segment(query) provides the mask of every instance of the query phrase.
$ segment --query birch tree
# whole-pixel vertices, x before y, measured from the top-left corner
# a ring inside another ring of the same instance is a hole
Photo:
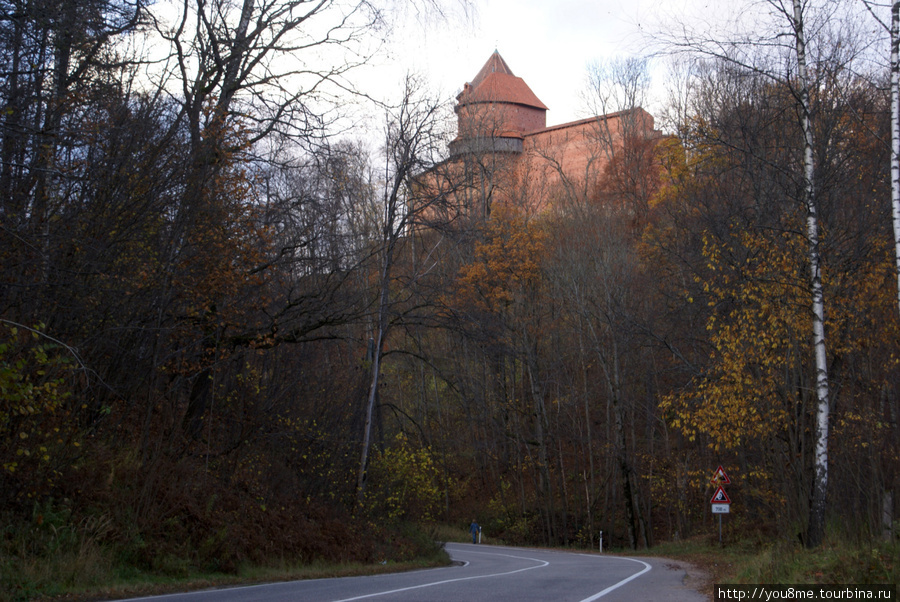
[[[890,67],[891,107],[891,170],[892,215],[895,249],[895,257],[897,265],[898,307],[900,312],[900,1],[894,1],[891,6],[890,45]]]
[[[825,304],[822,280],[813,132],[814,128],[810,97],[810,84],[807,21],[812,8],[801,0],[767,0],[759,5],[770,8],[769,17],[787,25],[787,31],[780,35],[740,33],[733,40],[724,40],[713,34],[690,31],[679,38],[668,37],[669,47],[676,51],[715,59],[766,78],[790,91],[796,105],[801,139],[796,141],[796,147],[802,149],[800,168],[797,178],[798,200],[806,215],[805,232],[809,270],[808,280],[811,339],[815,364],[816,424],[816,439],[814,457],[814,483],[811,497],[806,544],[813,548],[821,543],[824,531],[828,469],[829,382],[825,330]],[[820,60],[840,63],[843,44],[831,43],[830,54],[821,55]],[[823,23],[833,18],[837,4],[819,8],[833,13],[818,15]],[[772,67],[779,62],[787,63],[787,69],[782,70]],[[749,10],[745,16],[756,14]],[[755,21],[754,27],[763,27]]]
[[[890,3],[891,14],[890,23],[886,23],[876,14],[875,9],[878,4],[867,0],[863,0],[865,7],[881,26],[889,32],[890,52],[889,66],[890,76],[891,119],[890,123],[891,135],[890,150],[891,201],[898,293],[898,311],[900,311],[900,1],[894,1]]]
[[[816,374],[816,392],[818,401],[816,427],[817,431],[814,461],[815,477],[806,544],[810,547],[820,546],[824,535],[828,468],[829,389],[828,384],[828,370],[825,337],[825,317],[819,246],[818,215],[815,193],[815,169],[813,153],[813,137],[807,65],[806,36],[804,29],[804,13],[801,0],[793,0],[793,12],[791,16],[791,25],[794,31],[796,59],[798,68],[800,117],[803,136],[803,198],[807,211],[807,234],[809,246],[810,284],[812,299],[812,319]]]

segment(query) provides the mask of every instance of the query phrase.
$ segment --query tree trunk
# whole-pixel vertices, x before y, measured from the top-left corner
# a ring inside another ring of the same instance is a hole
[[[551,477],[549,469],[549,458],[545,436],[547,417],[543,394],[535,380],[537,369],[533,364],[536,362],[535,355],[530,353],[527,366],[531,394],[533,402],[534,428],[534,435],[538,447],[539,491],[544,503],[542,511],[546,517],[545,526],[548,546],[552,544],[556,536],[555,519],[555,510],[553,500],[553,491]]]
[[[627,439],[625,431],[625,422],[624,409],[621,402],[621,388],[618,349],[617,343],[612,341],[612,378],[609,382],[615,422],[617,458],[623,489],[623,496],[625,504],[627,533],[630,547],[636,550],[637,544],[634,495],[634,491],[631,476],[631,468],[627,448]]]
[[[585,481],[585,505],[586,519],[588,526],[588,533],[591,549],[593,549],[594,535],[594,524],[593,509],[595,492],[593,447],[591,422],[592,418],[588,390],[588,372],[586,360],[587,354],[583,339],[583,328],[579,327],[578,331],[579,351],[581,362],[582,392],[584,408],[586,453],[588,466]]]
[[[891,54],[890,61],[891,83],[891,162],[890,168],[892,188],[892,209],[898,293],[898,311],[900,311],[900,1],[892,2],[890,35],[891,39]]]
[[[804,136],[804,200],[807,207],[807,231],[809,242],[809,253],[812,300],[813,336],[816,370],[817,417],[816,424],[816,442],[814,456],[814,479],[806,544],[810,548],[820,546],[824,536],[828,466],[829,395],[824,323],[824,303],[818,235],[818,219],[814,183],[813,138],[803,19],[802,0],[793,0],[794,17],[793,22],[796,41],[796,50],[800,83],[801,123]]]
[[[390,242],[385,251],[385,257],[382,265],[381,284],[379,295],[379,302],[376,337],[372,361],[372,375],[367,398],[362,447],[359,465],[357,484],[357,502],[361,503],[365,495],[366,479],[371,443],[372,426],[379,384],[380,366],[383,351],[385,332],[387,328],[387,313],[389,298],[389,282],[393,251],[393,246]]]

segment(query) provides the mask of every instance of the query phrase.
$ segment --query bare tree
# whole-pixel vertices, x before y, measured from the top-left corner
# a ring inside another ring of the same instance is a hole
[[[374,303],[374,316],[371,376],[365,407],[365,416],[357,482],[357,496],[361,503],[366,489],[366,478],[385,342],[396,320],[397,294],[392,288],[396,283],[394,271],[404,244],[430,212],[437,212],[437,206],[444,201],[445,194],[428,186],[417,185],[416,179],[434,168],[439,161],[443,147],[442,102],[428,95],[422,82],[410,74],[405,80],[400,105],[389,112],[385,129],[384,164],[381,193],[377,200],[378,230],[375,241],[378,272],[377,297]],[[411,282],[416,280],[421,274],[414,273],[409,276]]]

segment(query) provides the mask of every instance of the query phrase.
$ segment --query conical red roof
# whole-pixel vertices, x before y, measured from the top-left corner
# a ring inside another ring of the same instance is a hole
[[[459,96],[459,104],[496,102],[517,104],[544,110],[548,109],[521,78],[515,76],[503,58],[495,51],[475,77]]]
[[[500,73],[505,75],[514,76],[513,72],[505,61],[499,54],[499,52],[495,50],[475,77],[469,84],[473,87],[477,87],[490,73]]]

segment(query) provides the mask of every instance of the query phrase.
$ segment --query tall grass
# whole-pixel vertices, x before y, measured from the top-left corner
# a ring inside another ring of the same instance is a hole
[[[67,591],[88,589],[110,581],[114,575],[114,554],[100,543],[110,527],[109,519],[103,516],[85,518],[75,523],[67,512],[58,510],[49,504],[41,507],[36,507],[31,521],[26,524],[17,523],[6,516],[0,517],[0,522],[4,525],[0,539],[0,602],[26,600],[41,595],[47,596],[60,594]]]
[[[434,540],[439,542],[472,543],[472,537],[468,525],[462,526],[457,524],[451,525],[438,524],[431,527],[430,531]],[[505,542],[501,539],[489,536],[484,529],[482,532],[481,543],[487,545],[505,545]]]
[[[428,532],[412,524],[400,523],[380,529],[372,553],[372,561],[291,558],[275,556],[248,559],[226,572],[206,560],[200,562],[189,544],[179,548],[164,546],[153,552],[147,550],[148,544],[125,537],[114,528],[111,520],[103,515],[76,518],[62,505],[50,503],[35,508],[30,520],[23,521],[22,516],[0,515],[0,602],[19,602],[65,595],[68,600],[146,595],[208,587],[284,580],[372,574],[447,565],[450,558]]]
[[[738,583],[756,583],[863,584],[900,583],[900,542],[875,541],[867,543],[851,543],[831,539],[815,550],[808,550],[797,545],[775,544],[757,554],[737,572],[736,577]]]
[[[780,540],[769,541],[756,537],[747,537],[720,545],[715,536],[702,536],[678,542],[667,542],[642,553],[682,559],[696,564],[708,574],[710,583],[756,584],[865,584],[900,583],[900,540],[886,541],[872,538],[846,537],[832,533],[821,547],[810,550],[795,542]]]

